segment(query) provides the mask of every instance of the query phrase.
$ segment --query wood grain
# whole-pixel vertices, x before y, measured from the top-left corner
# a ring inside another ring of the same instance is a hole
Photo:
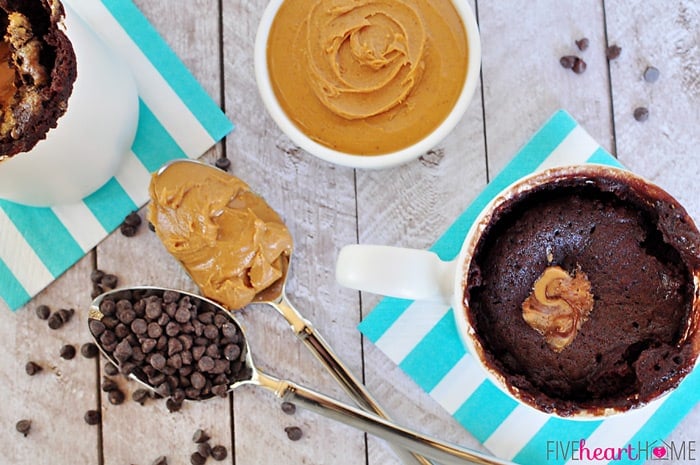
[[[460,444],[479,448],[479,443],[379,350],[363,339],[355,327],[380,299],[339,287],[333,275],[338,249],[349,243],[377,243],[427,249],[555,110],[566,109],[595,139],[633,170],[651,179],[676,196],[699,222],[700,132],[700,6],[693,0],[631,2],[558,0],[490,2],[469,1],[478,16],[483,52],[481,83],[467,112],[454,131],[434,149],[405,166],[379,171],[363,171],[330,165],[300,150],[275,126],[259,98],[254,78],[253,47],[257,26],[267,1],[192,0],[185,9],[165,0],[135,0],[137,4],[210,95],[236,124],[235,132],[203,157],[210,162],[225,154],[232,162],[232,172],[246,181],[282,215],[294,236],[295,252],[286,293],[398,422]],[[178,263],[164,251],[154,234],[144,227],[132,239],[115,232],[27,305],[13,313],[0,301],[0,338],[9,348],[0,358],[0,395],[13,401],[0,403],[3,426],[0,443],[9,464],[147,464],[165,454],[170,465],[189,464],[194,430],[201,427],[211,434],[213,443],[226,445],[230,464],[315,463],[389,465],[400,463],[387,444],[346,426],[300,410],[293,415],[283,413],[276,397],[258,388],[245,387],[226,398],[186,404],[180,412],[168,413],[164,401],[152,400],[141,406],[129,399],[114,407],[100,390],[104,361],[58,358],[58,350],[65,343],[78,345],[89,340],[84,319],[90,299],[89,274],[96,267],[118,274],[121,284],[151,284],[197,290]],[[294,336],[281,316],[265,305],[252,305],[236,314],[247,332],[258,365],[265,370],[347,401],[345,394]],[[55,332],[33,314],[39,303],[76,309],[74,320]],[[700,425],[700,405],[696,407],[669,437],[676,441],[696,441]],[[578,75],[559,66],[560,56],[576,54],[587,62],[587,71]],[[85,410],[101,407],[103,427],[88,426],[83,420]],[[32,418],[34,427],[25,439],[13,429],[19,418]],[[32,358],[46,367],[35,377],[26,376],[23,365]],[[650,64],[661,70],[659,81],[646,83],[641,75]],[[299,425],[305,434],[300,441],[289,441],[283,428]],[[604,52],[611,43],[622,46],[622,55],[609,63]],[[643,123],[631,116],[636,106],[648,106],[651,116]],[[588,37],[589,49],[578,51],[575,40]],[[130,393],[138,386],[121,380],[122,387]]]

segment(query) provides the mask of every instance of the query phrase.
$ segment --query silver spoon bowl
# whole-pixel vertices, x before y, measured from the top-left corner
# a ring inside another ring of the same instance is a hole
[[[226,376],[225,388],[220,395],[246,385],[259,386],[271,392],[283,401],[290,402],[327,417],[362,430],[414,452],[447,464],[458,464],[471,463],[493,465],[502,465],[511,463],[483,453],[445,442],[397,425],[385,419],[341,402],[308,388],[263,372],[255,366],[248,342],[242,327],[230,312],[215,302],[198,295],[179,290],[148,286],[140,286],[109,291],[97,297],[92,303],[89,311],[88,324],[92,337],[104,356],[129,376],[148,388],[161,394],[159,387],[154,385],[147,373],[149,365],[153,369],[153,358],[166,349],[155,347],[134,358],[134,352],[127,356],[126,344],[133,348],[138,340],[153,339],[143,337],[142,325],[134,323],[137,319],[146,320],[139,315],[149,311],[147,305],[135,305],[135,294],[146,299],[166,301],[165,295],[184,297],[193,305],[188,322],[173,312],[181,327],[189,329],[190,324],[203,313],[209,313],[220,322],[225,318],[225,322],[219,327],[220,335],[211,338],[223,341],[222,345],[236,344],[240,351],[237,355],[234,349],[230,357],[224,357],[233,369],[217,374]],[[213,391],[204,389],[197,395],[185,396],[192,401],[203,400],[214,395]],[[105,337],[106,332],[117,332],[114,319],[124,324],[115,339]],[[167,326],[159,325],[164,333],[168,332]],[[198,329],[192,327],[192,333],[197,335]],[[169,340],[175,340],[178,336],[172,335]],[[123,300],[127,300],[131,305],[124,304]],[[153,334],[158,333],[153,326]],[[123,322],[130,319],[129,324]]]
[[[285,318],[290,328],[298,339],[305,345],[357,405],[364,410],[374,413],[389,421],[389,415],[380,405],[362,382],[357,378],[326,341],[312,323],[301,314],[288,298],[285,290],[290,267],[291,257],[282,256],[282,275],[275,283],[259,292],[253,299],[253,303],[269,305]],[[399,448],[393,448],[396,454],[405,465],[431,465],[426,459],[418,455],[409,453]],[[195,160],[184,159],[172,161],[165,164],[156,172],[156,176],[160,175],[175,163],[186,163],[197,164],[212,170],[219,169]]]

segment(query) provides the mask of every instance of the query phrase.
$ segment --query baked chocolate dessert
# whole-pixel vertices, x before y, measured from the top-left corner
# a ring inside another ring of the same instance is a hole
[[[65,113],[77,74],[75,54],[70,41],[59,26],[64,16],[63,5],[57,0],[0,0],[0,28],[3,33],[3,39],[0,43],[0,161],[21,152],[29,151],[39,141],[45,138],[49,130],[57,126],[58,119]]]
[[[469,318],[483,350],[487,365],[503,375],[508,386],[523,400],[541,410],[565,416],[584,410],[602,413],[606,409],[624,410],[637,407],[676,386],[693,367],[698,356],[697,315],[693,316],[694,276],[700,269],[700,234],[683,208],[666,193],[638,181],[603,175],[592,179],[572,174],[506,201],[496,211],[475,247],[464,297],[470,308]]]

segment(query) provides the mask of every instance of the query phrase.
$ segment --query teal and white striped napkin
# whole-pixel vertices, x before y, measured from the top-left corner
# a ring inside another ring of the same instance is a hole
[[[119,225],[128,213],[145,204],[148,199],[147,189],[151,173],[169,160],[183,157],[197,158],[232,130],[233,125],[160,36],[131,0],[65,0],[105,42],[110,48],[121,56],[130,68],[136,81],[139,95],[139,122],[135,141],[120,172],[98,191],[78,203],[51,208],[32,208],[0,200],[0,296],[12,310],[18,309],[75,263]]]
[[[496,456],[524,465],[594,463],[636,464],[651,460],[677,459],[696,445],[671,443],[666,438],[679,422],[700,400],[700,370],[694,370],[671,395],[630,413],[600,421],[576,421],[549,417],[530,408],[519,405],[489,381],[463,346],[453,320],[453,310],[447,306],[385,297],[359,325],[360,331],[400,367]],[[619,162],[600,147],[566,111],[559,111],[544,125],[438,240],[431,249],[444,260],[451,260],[457,255],[470,226],[479,213],[496,194],[516,180],[534,171],[558,165],[584,163],[598,163],[620,166]]]

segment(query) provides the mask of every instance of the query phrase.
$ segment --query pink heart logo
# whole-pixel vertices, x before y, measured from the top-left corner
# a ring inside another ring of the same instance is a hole
[[[666,454],[666,448],[662,446],[660,446],[652,449],[653,455],[658,458],[660,459],[663,458]]]

